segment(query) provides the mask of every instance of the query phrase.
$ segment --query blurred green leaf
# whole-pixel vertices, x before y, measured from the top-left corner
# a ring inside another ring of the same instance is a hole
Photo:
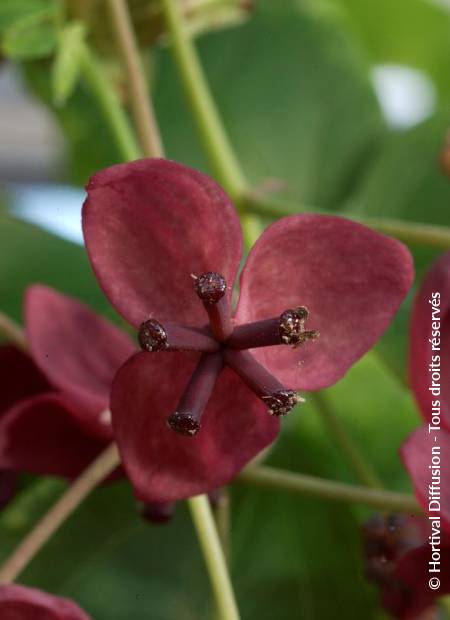
[[[10,27],[5,30],[2,39],[2,52],[9,58],[15,60],[27,60],[49,56],[55,48],[57,43],[56,26],[56,14],[54,8],[50,6],[45,10],[30,14],[13,23]]]
[[[80,62],[86,33],[85,26],[80,22],[72,22],[63,28],[59,34],[57,52],[53,62],[52,73],[53,95],[55,105],[62,106],[72,93],[76,85],[80,71]]]
[[[450,111],[444,111],[425,122],[409,130],[394,134],[385,142],[361,179],[352,198],[347,205],[347,210],[372,216],[389,217],[446,226],[450,226],[450,181],[441,170],[439,164],[439,156],[447,130],[450,126]],[[377,350],[388,365],[404,380],[406,376],[407,344],[409,316],[413,295],[410,295],[381,343],[377,346]],[[413,254],[418,280],[422,278],[426,270],[439,253],[434,249],[418,246],[410,247]]]
[[[274,177],[287,181],[285,193],[303,205],[310,204],[333,209],[342,197],[347,195],[359,170],[364,166],[367,157],[384,132],[378,106],[367,76],[367,69],[362,54],[335,13],[327,13],[304,4],[300,6],[272,2],[259,6],[249,22],[235,30],[203,36],[197,43],[208,79],[234,146],[251,180],[257,184]],[[154,86],[157,113],[168,152],[171,157],[201,168],[207,167],[199,148],[188,109],[168,50],[163,50],[157,59]]]
[[[448,65],[447,60],[450,55],[450,7],[440,0],[379,0],[375,3],[371,0],[328,0],[344,8],[349,22],[365,47],[373,63],[391,63],[402,64],[423,70],[431,76],[441,96],[448,102],[450,96],[450,81],[448,77]]]
[[[0,33],[26,18],[36,17],[44,15],[48,15],[49,11],[54,12],[57,6],[55,0],[3,0],[0,4]]]
[[[0,211],[0,310],[21,321],[22,296],[25,288],[32,283],[39,282],[52,286],[63,292],[76,296],[99,309],[108,308],[108,313],[113,314],[100,290],[92,273],[84,248],[57,237],[29,224],[16,220]]]

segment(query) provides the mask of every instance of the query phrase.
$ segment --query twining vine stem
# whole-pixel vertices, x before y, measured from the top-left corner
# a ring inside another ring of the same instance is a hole
[[[162,157],[163,149],[162,142],[155,115],[152,99],[148,89],[136,39],[134,33],[131,18],[125,0],[106,0],[109,10],[116,37],[116,41],[124,66],[130,92],[130,101],[138,135],[144,155],[148,157]]]
[[[411,514],[422,514],[422,510],[414,497],[401,493],[347,484],[342,482],[326,480],[311,476],[266,466],[249,467],[242,471],[237,479],[242,482],[266,488],[283,489],[295,493],[327,500],[362,504],[382,510],[403,512]]]
[[[115,445],[111,444],[89,465],[34,527],[31,531],[21,542],[0,569],[0,584],[12,583],[55,532],[93,490],[113,472],[120,463],[119,455]]]

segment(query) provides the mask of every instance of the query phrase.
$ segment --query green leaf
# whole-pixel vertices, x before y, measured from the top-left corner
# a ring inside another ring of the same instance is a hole
[[[342,197],[347,195],[361,166],[384,131],[376,100],[368,79],[366,66],[359,49],[335,14],[325,14],[308,5],[296,6],[273,2],[256,9],[255,15],[245,25],[230,31],[207,35],[197,42],[208,79],[234,146],[246,172],[255,184],[274,177],[287,181],[286,194],[302,205],[311,204],[332,209]],[[163,50],[159,56],[154,84],[157,113],[168,152],[171,157],[201,168],[207,167],[198,145],[190,116],[169,51]]]
[[[19,22],[28,17],[34,17],[48,14],[49,10],[56,10],[56,2],[53,0],[3,0],[0,4],[0,33]]]
[[[72,22],[63,28],[58,37],[58,46],[52,69],[52,79],[54,103],[59,106],[63,105],[73,92],[80,74],[80,62],[86,33],[84,25],[80,22]]]
[[[438,0],[379,0],[375,3],[371,0],[329,0],[344,9],[349,23],[360,39],[374,63],[391,63],[402,64],[423,70],[431,76],[442,98],[448,101],[450,97],[450,82],[448,78],[448,65],[447,60],[450,55],[450,8]]]
[[[113,313],[100,290],[92,273],[84,248],[64,240],[29,224],[14,219],[0,211],[0,309],[20,321],[21,317],[22,298],[24,290],[28,285],[38,282],[52,286],[63,292],[80,298],[96,308],[103,309],[107,308],[111,316]]]
[[[57,41],[55,20],[56,16],[54,9],[50,7],[45,10],[28,15],[17,21],[5,31],[2,41],[2,50],[5,56],[14,60],[26,60],[45,57],[49,56],[55,48]]]
[[[347,205],[347,211],[378,217],[389,217],[450,227],[450,182],[441,170],[439,164],[439,154],[450,123],[450,111],[443,111],[420,125],[404,132],[393,134],[383,145],[360,181],[352,198]],[[384,340],[377,346],[377,350],[388,365],[404,380],[406,376],[407,342],[409,316],[413,295],[410,294]],[[439,253],[433,249],[417,246],[411,246],[418,279],[422,278],[426,270]]]

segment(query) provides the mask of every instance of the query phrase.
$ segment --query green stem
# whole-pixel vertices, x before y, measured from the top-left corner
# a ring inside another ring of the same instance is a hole
[[[125,0],[106,0],[115,34],[116,41],[124,68],[130,95],[131,107],[138,135],[144,155],[148,157],[161,157],[163,153],[163,146],[154,111],[153,102],[150,96],[141,59],[128,8]]]
[[[179,8],[174,0],[161,0],[164,14],[171,40],[171,47],[178,69],[200,136],[216,177],[218,181],[230,195],[235,200],[246,193],[247,184],[222,123],[194,46],[184,24]]]
[[[217,504],[214,509],[214,515],[219,537],[226,561],[229,566],[230,562],[231,548],[230,542],[231,522],[231,502],[229,490],[226,486],[225,488],[221,489],[217,500]]]
[[[276,489],[282,489],[303,495],[327,500],[363,504],[375,508],[417,514],[421,514],[422,510],[413,496],[395,492],[375,489],[327,480],[307,475],[282,470],[266,466],[248,467],[238,476],[237,480],[261,487]]]
[[[253,192],[241,197],[241,203],[249,212],[272,218],[278,218],[308,211],[321,214],[343,216],[358,221],[383,233],[394,237],[405,243],[413,245],[423,245],[445,250],[450,248],[450,228],[422,223],[386,218],[372,217],[349,212],[338,213],[320,210],[311,207],[303,206],[288,202],[269,195],[268,196]]]
[[[226,564],[225,557],[220,542],[208,498],[205,494],[187,500],[192,517],[197,533],[213,589],[216,599],[217,607],[221,615],[221,620],[239,620],[239,614]]]
[[[315,404],[323,420],[350,468],[354,473],[357,479],[365,486],[377,489],[383,488],[383,485],[379,478],[365,458],[338,418],[331,409],[324,396],[318,393],[309,394],[309,399]]]
[[[24,331],[21,326],[8,316],[2,312],[0,312],[0,336],[2,336],[8,341],[14,344],[18,348],[23,351],[27,351],[27,344],[25,335]]]
[[[112,86],[101,68],[97,59],[92,51],[85,45],[81,55],[81,63],[83,76],[87,83],[93,95],[97,100],[100,107],[109,125],[114,136],[122,157],[126,161],[131,161],[141,157],[141,152],[128,118],[122,107],[121,103]]]

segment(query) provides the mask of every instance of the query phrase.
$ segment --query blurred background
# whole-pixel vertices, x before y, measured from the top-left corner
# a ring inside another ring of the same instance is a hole
[[[198,47],[217,104],[234,147],[250,180],[258,187],[269,179],[279,179],[279,195],[299,205],[299,210],[324,210],[450,226],[450,182],[440,162],[450,122],[450,0],[258,0],[253,4],[236,0],[181,1]],[[37,280],[79,297],[115,320],[93,278],[81,245],[80,216],[84,185],[92,173],[121,159],[97,104],[80,73],[63,103],[56,99],[52,82],[52,63],[58,43],[55,31],[61,3],[57,0],[1,0],[0,7],[0,309],[20,321],[23,290]],[[365,580],[359,530],[370,510],[235,486],[232,493],[231,566],[244,618],[262,620],[387,619],[380,606],[376,589]],[[99,491],[61,531],[24,575],[25,582],[76,598],[97,620],[186,620],[210,617],[209,589],[189,519],[181,506],[172,523],[157,530],[139,520],[129,489],[117,485]],[[383,341],[324,395],[328,404],[340,417],[390,490],[412,490],[397,453],[408,432],[420,422],[407,385],[407,333],[411,294]],[[209,170],[170,55],[157,1],[129,0],[168,156],[203,170]],[[313,402],[307,402],[300,415],[291,415],[268,462],[276,466],[338,480],[356,482],[323,425]],[[112,79],[124,105],[128,105],[123,73],[100,1],[64,2],[69,19],[85,20],[88,40],[97,50],[104,75]],[[7,553],[53,497],[53,489],[30,479],[16,505],[1,517],[0,532]],[[412,245],[418,279],[440,250]]]

